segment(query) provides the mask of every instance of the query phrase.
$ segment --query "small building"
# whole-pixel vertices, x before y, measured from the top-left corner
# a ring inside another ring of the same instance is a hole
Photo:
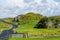
[[[17,18],[16,16],[14,19],[14,22],[18,22],[19,20],[18,16]]]

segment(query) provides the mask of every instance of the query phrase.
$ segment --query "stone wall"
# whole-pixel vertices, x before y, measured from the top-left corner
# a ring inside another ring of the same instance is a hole
[[[12,33],[11,38],[28,38],[28,33],[15,33],[17,34],[13,34]]]

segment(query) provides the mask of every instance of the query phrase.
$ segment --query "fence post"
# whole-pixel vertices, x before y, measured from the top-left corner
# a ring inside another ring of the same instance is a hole
[[[29,33],[27,32],[23,34],[23,38],[28,38],[29,37]]]

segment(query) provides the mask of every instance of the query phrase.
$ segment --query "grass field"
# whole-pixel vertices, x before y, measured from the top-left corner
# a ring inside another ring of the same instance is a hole
[[[54,29],[39,29],[33,28],[36,26],[36,22],[34,23],[29,24],[19,25],[20,26],[13,31],[19,33],[23,33],[27,32],[31,35],[41,35],[39,36],[43,35],[41,36],[47,35],[45,36],[52,35],[60,35],[60,28]],[[9,26],[2,22],[0,22],[1,23],[0,26],[1,24],[0,29],[5,30],[6,30],[10,27]],[[2,25],[3,25],[3,26],[2,27]],[[7,26],[8,26],[8,27],[7,28]]]
[[[14,32],[21,33],[23,33],[28,32],[29,34],[29,35],[42,36],[46,36],[53,35],[51,36],[56,35],[60,35],[60,28],[52,29],[37,29],[33,27],[35,27],[37,23],[35,21],[34,23],[24,24],[23,25],[19,25],[19,27],[14,30]],[[51,38],[26,38],[28,39],[22,38],[12,38],[8,40],[60,40],[60,37],[55,38],[55,37]],[[2,22],[0,22],[0,26],[1,24],[0,29],[6,30],[10,28],[8,27],[12,27],[11,26],[6,24]],[[3,26],[2,27],[2,25],[3,25]]]
[[[24,38],[12,38],[8,40],[60,40],[60,37],[56,38],[26,38],[28,39]]]
[[[60,35],[60,28],[52,29],[38,29],[34,28],[35,24],[24,24],[26,25],[21,25],[15,30],[13,31],[16,31],[18,33],[22,33],[27,32],[31,35],[41,35],[39,36],[44,35],[42,36],[47,35],[45,36],[52,35]]]

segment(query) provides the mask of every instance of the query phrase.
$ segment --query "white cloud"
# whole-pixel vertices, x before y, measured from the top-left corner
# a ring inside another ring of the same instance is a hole
[[[45,1],[44,0],[35,0],[28,3],[28,2],[26,3],[26,2],[24,2],[24,0],[0,0],[0,14],[1,16],[0,16],[0,19],[1,17],[12,17],[21,14],[22,13],[30,12],[30,11],[37,12],[37,13],[40,13],[46,16],[51,16],[54,15],[54,13],[55,13],[55,15],[57,15],[56,13],[58,13],[60,15],[58,12],[60,11],[60,3],[57,2],[53,0],[45,0]],[[42,1],[46,2],[46,3],[43,3]],[[3,15],[3,14],[5,14]],[[57,10],[57,11],[56,10]],[[56,11],[56,12],[55,12]],[[8,15],[7,14],[8,14]],[[6,16],[7,15],[7,16]]]
[[[42,0],[35,0],[35,3],[36,1],[39,5],[40,4]]]

